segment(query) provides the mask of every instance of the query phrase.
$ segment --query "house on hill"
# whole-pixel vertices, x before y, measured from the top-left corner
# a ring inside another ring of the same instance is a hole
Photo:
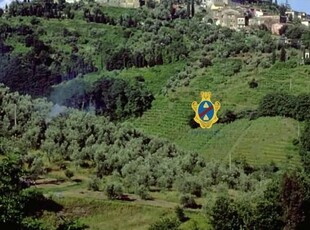
[[[240,28],[245,26],[245,17],[239,11],[232,9],[226,9],[221,12],[220,23],[220,25],[234,29]]]
[[[307,14],[304,12],[298,12],[298,16],[297,17],[302,21],[307,19]]]
[[[205,7],[210,8],[211,8],[212,4],[213,4],[213,0],[201,0],[201,6],[207,8]]]
[[[95,2],[101,3],[106,5],[119,7],[132,8],[136,8],[140,7],[141,2],[139,1],[141,0],[95,0]]]
[[[280,23],[280,16],[278,15],[265,15],[258,18],[259,20],[259,25],[263,25],[263,24],[271,31],[273,23],[274,24]]]
[[[283,29],[284,29],[286,25],[281,23],[274,23],[273,25],[272,23],[271,30],[272,34],[274,35],[278,35],[278,36],[282,35],[283,31]]]
[[[302,58],[301,63],[304,64],[310,64],[310,50],[308,49],[303,49],[302,52]]]
[[[231,4],[231,0],[201,0],[201,6],[211,8],[213,5],[213,8],[216,7],[214,8],[218,7],[222,7],[227,6]]]
[[[303,20],[301,23],[306,26],[309,27],[310,27],[310,20]]]
[[[298,17],[298,12],[295,11],[291,9],[289,11],[288,9],[285,13],[287,19],[286,20],[287,22],[291,22],[296,18]]]
[[[310,50],[308,49],[304,49],[303,52],[303,58],[306,59],[310,59]]]

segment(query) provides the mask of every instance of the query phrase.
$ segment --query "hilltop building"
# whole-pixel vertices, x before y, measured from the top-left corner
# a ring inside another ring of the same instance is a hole
[[[209,8],[212,10],[216,10],[224,8],[226,6],[230,5],[231,1],[229,0],[202,0],[201,2],[201,6]]]
[[[304,53],[304,58],[306,59],[310,59],[310,51],[309,50],[305,50]]]
[[[138,0],[95,0],[96,2],[104,4],[111,6],[123,7],[128,8],[136,8],[140,7],[140,1]]]
[[[242,19],[242,16],[239,11],[232,9],[226,9],[221,12],[220,23],[223,26],[228,27],[232,29],[237,29],[238,27],[239,20],[237,19]],[[241,20],[240,21],[241,23]]]
[[[302,24],[308,27],[310,27],[310,20],[305,20],[301,22]]]
[[[301,21],[302,19],[302,21],[307,19],[307,13],[303,12],[298,12],[297,16]]]
[[[298,18],[298,12],[295,11],[291,9],[290,9],[286,11],[285,13],[286,19],[287,17],[286,21],[288,22],[292,22],[294,19]]]
[[[283,29],[285,26],[285,24],[279,23],[274,23],[276,24],[272,24],[271,30],[272,34],[277,35],[282,35],[283,31]],[[287,41],[286,39],[285,42]]]
[[[149,0],[95,0],[95,2],[102,3],[106,5],[113,6],[128,8],[138,8],[144,5],[146,5]],[[159,3],[162,1],[160,0],[154,0],[155,3]]]
[[[310,64],[310,50],[308,49],[303,49],[302,52],[301,64]]]

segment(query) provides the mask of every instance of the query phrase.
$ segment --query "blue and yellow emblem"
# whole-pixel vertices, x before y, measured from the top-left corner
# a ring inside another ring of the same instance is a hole
[[[195,100],[192,104],[192,108],[195,112],[195,115],[194,120],[199,124],[201,128],[211,128],[213,124],[217,122],[218,120],[217,113],[220,108],[220,104],[217,100],[214,104],[211,101],[211,92],[201,92],[202,101],[198,104]]]

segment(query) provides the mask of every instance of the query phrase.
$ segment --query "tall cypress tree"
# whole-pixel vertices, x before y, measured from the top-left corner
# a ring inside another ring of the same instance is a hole
[[[280,60],[281,62],[285,62],[286,60],[286,51],[283,45],[281,49]]]
[[[190,13],[191,15],[190,4],[190,0],[187,0],[187,16],[190,17],[191,16]]]
[[[194,17],[195,11],[195,0],[191,0],[191,16]]]

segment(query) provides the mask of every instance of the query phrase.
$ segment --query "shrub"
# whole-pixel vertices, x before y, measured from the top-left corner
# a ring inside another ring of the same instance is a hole
[[[37,179],[39,176],[40,175],[44,174],[44,165],[43,160],[39,157],[38,157],[33,160],[32,165],[30,169],[31,177],[33,179]]]
[[[171,218],[167,217],[165,218],[161,218],[161,219],[150,226],[149,230],[178,230],[180,225],[180,222],[175,218]]]
[[[99,179],[97,178],[95,178],[91,180],[88,184],[88,189],[91,190],[95,191],[99,191]]]
[[[188,124],[192,129],[196,129],[197,128],[201,126],[194,120],[195,114],[195,112],[192,112],[188,117]]]
[[[198,180],[198,178],[194,177],[190,177],[186,178],[182,178],[178,184],[178,188],[180,192],[187,194],[187,193],[190,194],[194,195],[197,197],[201,197],[202,193],[202,187]],[[188,172],[192,172],[194,170],[195,164],[192,163],[199,160],[200,159],[196,157],[198,156],[192,155],[187,156],[189,157],[184,158],[183,162],[181,166],[182,169],[188,171]]]
[[[105,194],[107,195],[108,199],[114,200],[112,199],[117,199],[121,198],[121,197],[123,193],[123,189],[121,185],[117,183],[109,183],[111,184],[107,184],[105,190]]]
[[[179,206],[178,205],[175,209],[175,213],[177,217],[180,222],[185,222],[187,219],[188,221],[188,219],[185,214],[183,208],[182,208]]]
[[[65,219],[62,223],[60,223],[56,230],[83,230],[88,228],[88,226],[79,222],[80,221],[74,220],[69,220]]]
[[[141,185],[137,190],[137,194],[139,195],[141,199],[146,200],[150,200],[151,198],[150,194],[149,196],[149,192],[148,190],[145,186]]]
[[[33,25],[37,25],[41,22],[40,21],[37,17],[32,17],[30,21],[31,24]]]
[[[200,66],[198,67],[202,68],[210,66],[212,66],[212,63],[210,59],[203,57],[205,58],[201,58],[200,61]]]
[[[198,207],[198,205],[197,205],[193,196],[189,194],[185,194],[180,197],[180,201],[181,205],[185,208],[192,208],[194,209]]]
[[[231,110],[227,110],[225,111],[224,112],[222,116],[221,114],[221,117],[219,119],[219,123],[230,123],[236,120],[237,119],[237,115],[232,111]]]
[[[294,138],[292,142],[294,146],[295,146],[299,144],[299,140],[295,138]]]
[[[25,218],[22,222],[22,229],[25,230],[42,230],[47,229],[43,227],[43,223],[40,221],[36,219],[32,218]]]
[[[71,170],[67,169],[65,172],[65,176],[70,179],[74,176],[74,174]]]
[[[248,83],[250,88],[257,88],[258,86],[258,84],[254,78],[249,82]]]

